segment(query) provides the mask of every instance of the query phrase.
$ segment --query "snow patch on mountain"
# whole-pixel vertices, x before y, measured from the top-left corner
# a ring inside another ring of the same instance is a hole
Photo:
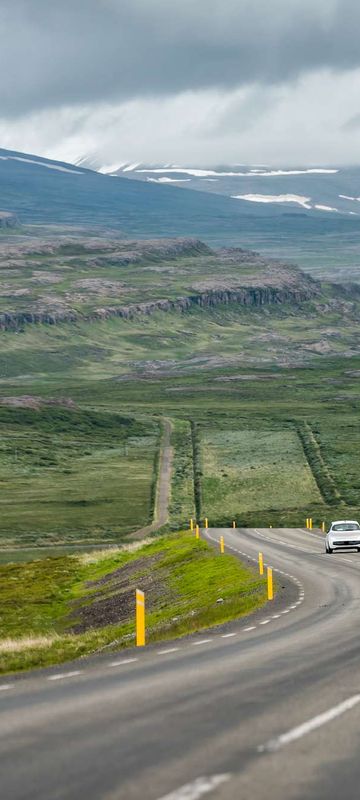
[[[349,201],[360,202],[360,197],[354,197],[340,194],[339,197],[339,198],[344,199]]]
[[[147,177],[148,182],[164,184],[179,183],[184,183],[189,182],[192,180],[189,178],[172,178],[165,176],[157,178]]]
[[[165,173],[170,173],[187,174],[196,177],[204,178],[211,177],[276,177],[280,176],[312,174],[334,174],[340,171],[336,169],[317,168],[293,170],[264,170],[252,169],[245,172],[241,171],[221,171],[206,169],[201,169],[186,167],[171,167],[143,168],[139,169],[135,168],[134,172],[141,173],[154,173],[158,174]]]
[[[17,156],[0,156],[0,160],[6,161],[11,160],[33,164],[38,166],[42,166],[57,171],[79,175],[83,175],[84,173],[78,170],[68,168],[58,165],[50,163],[23,157]]]
[[[327,205],[317,204],[314,207],[315,209],[323,211],[332,212],[339,212],[339,210],[337,208],[328,206]]]
[[[250,194],[246,194],[244,195],[232,195],[232,199],[238,199],[251,202],[270,203],[295,203],[307,209],[311,209],[312,207],[310,203],[311,198],[294,194],[272,195]]]

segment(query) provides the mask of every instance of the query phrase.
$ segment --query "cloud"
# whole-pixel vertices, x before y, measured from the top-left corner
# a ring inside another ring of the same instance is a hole
[[[358,162],[358,133],[356,129],[344,132],[343,126],[358,105],[359,70],[337,74],[327,70],[309,73],[292,83],[259,91],[257,84],[226,91],[212,90],[183,92],[172,96],[142,98],[122,102],[92,103],[34,112],[12,120],[0,121],[0,141],[3,147],[35,153],[71,162],[89,153],[94,155],[99,165],[109,165],[124,162],[171,163],[186,165],[236,164],[307,165],[351,164]]]
[[[356,113],[358,114],[353,115],[348,119],[346,120],[342,126],[342,130],[346,132],[349,132],[358,130],[360,126],[360,113]]]
[[[358,36],[360,21],[360,5],[357,0],[228,0],[134,0],[64,0],[58,3],[45,0],[1,0],[0,15],[0,106],[3,119],[63,106],[76,108],[103,102],[122,103],[141,98],[164,97],[188,92],[229,91],[251,84],[271,85],[288,84],[315,70],[330,69],[340,72],[360,67]]]

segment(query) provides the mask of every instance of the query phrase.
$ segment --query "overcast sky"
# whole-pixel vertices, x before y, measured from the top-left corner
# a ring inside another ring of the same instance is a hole
[[[0,146],[73,161],[87,153],[96,154],[101,164],[112,164],[123,161],[147,161],[204,164],[236,163],[303,164],[358,163],[360,123],[360,0],[60,0],[0,0]]]

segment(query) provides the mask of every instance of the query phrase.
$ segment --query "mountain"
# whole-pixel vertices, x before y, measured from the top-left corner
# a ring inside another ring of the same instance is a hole
[[[183,166],[172,164],[125,163],[106,165],[97,158],[84,157],[78,163],[104,174],[166,185],[171,184],[184,188],[221,195],[242,200],[258,207],[264,205],[304,208],[311,211],[316,215],[320,212],[349,214],[351,216],[360,215],[360,167],[309,167],[305,166],[291,167],[286,166],[278,167],[239,165],[241,164],[200,167],[195,165]]]
[[[241,246],[297,263],[317,275],[357,280],[360,260],[360,216],[308,208],[309,203],[284,205],[279,203],[251,202],[209,190],[213,182],[184,172],[179,173],[192,180],[179,186],[189,186],[192,182],[197,191],[186,192],[172,183],[164,185],[146,179],[170,178],[170,174],[139,172],[139,164],[131,169],[123,165],[120,177],[90,170],[88,161],[75,165],[8,150],[0,150],[0,164],[1,208],[16,215],[23,224],[48,224],[86,226],[92,230],[110,230],[138,238],[175,237],[200,238],[212,246]],[[261,181],[271,188],[273,179],[280,182],[278,192],[290,192],[290,180],[340,180],[338,172],[279,176],[249,176],[240,193],[238,183],[243,177],[219,174],[231,170],[217,169],[215,179],[236,180],[237,184],[232,184],[231,195],[252,193],[255,184],[262,190]],[[299,184],[291,184],[291,193],[300,192]],[[321,196],[319,205],[327,205],[329,198]],[[146,180],[129,180],[130,175],[144,178]],[[351,190],[355,194],[355,177]],[[307,197],[305,186],[301,191]]]

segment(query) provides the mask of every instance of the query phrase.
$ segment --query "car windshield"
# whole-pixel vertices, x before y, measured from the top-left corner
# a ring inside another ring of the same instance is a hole
[[[358,523],[349,523],[343,522],[345,523],[341,523],[333,525],[332,528],[335,531],[355,531],[360,530],[360,527]]]

